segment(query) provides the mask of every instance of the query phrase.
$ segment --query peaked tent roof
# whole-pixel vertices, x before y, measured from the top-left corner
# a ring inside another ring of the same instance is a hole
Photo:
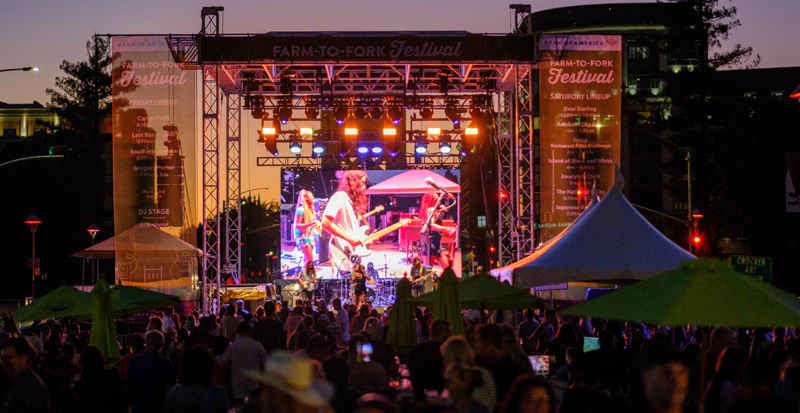
[[[387,194],[415,194],[432,192],[436,189],[424,183],[427,178],[432,178],[435,183],[449,192],[454,193],[460,192],[460,186],[439,174],[428,170],[417,169],[419,170],[411,170],[395,176],[373,186],[366,190],[366,194],[370,195]]]
[[[80,251],[69,256],[73,257],[77,257],[107,259],[111,259],[115,258],[116,247],[132,250],[134,247],[131,240],[135,240],[136,245],[135,249],[139,251],[190,251],[194,250],[198,255],[202,255],[202,250],[197,249],[196,247],[152,225],[137,225],[111,238]],[[117,239],[121,240],[118,244],[114,241]]]
[[[679,268],[681,262],[697,258],[663,235],[644,218],[625,198],[621,192],[622,181],[618,181],[597,204],[585,212],[552,242],[545,244],[528,257],[504,267],[491,270],[491,274],[502,279],[513,280],[513,285],[526,288],[566,282],[637,280],[649,278],[663,272]]]

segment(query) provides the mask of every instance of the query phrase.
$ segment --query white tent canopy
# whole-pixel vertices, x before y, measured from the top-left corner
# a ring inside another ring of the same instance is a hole
[[[507,266],[491,270],[492,275],[501,279],[512,281],[513,285],[525,288],[568,282],[605,282],[646,279],[663,272],[678,268],[681,262],[697,258],[663,235],[644,218],[625,198],[620,189],[623,184],[619,180],[598,203],[585,212],[555,239],[539,248],[531,255]]]
[[[435,183],[449,192],[456,193],[460,193],[460,186],[439,174],[428,170],[410,170],[374,185],[365,191],[368,195],[418,194],[436,191],[436,189],[426,184],[425,182],[427,178],[431,178]]]

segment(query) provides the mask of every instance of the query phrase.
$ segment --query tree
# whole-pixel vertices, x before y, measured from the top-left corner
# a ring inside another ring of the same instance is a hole
[[[64,121],[65,127],[86,138],[89,142],[96,143],[100,140],[101,125],[111,112],[111,92],[112,86],[110,68],[111,63],[110,40],[95,36],[85,44],[89,61],[74,63],[63,61],[59,68],[69,76],[56,78],[56,85],[61,91],[49,88],[45,90],[52,100],[46,105]]]
[[[274,269],[278,267],[279,262],[273,262],[272,256],[280,257],[280,225],[281,221],[280,212],[280,203],[276,200],[265,202],[258,197],[249,196],[242,198],[241,206],[232,206],[230,210],[230,218],[235,220],[241,211],[242,216],[241,227],[243,244],[241,253],[242,265],[242,271],[252,271],[256,273],[263,271],[268,267]],[[223,215],[220,228],[225,228],[225,218]],[[223,234],[223,242],[219,245],[225,246],[225,238]],[[227,242],[236,243],[235,239]]]

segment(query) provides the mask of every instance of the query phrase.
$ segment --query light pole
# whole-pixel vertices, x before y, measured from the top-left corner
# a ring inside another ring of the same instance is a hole
[[[29,67],[18,68],[4,69],[0,69],[0,72],[17,71],[35,71],[35,72],[39,71],[39,68],[38,67],[34,67],[28,66]]]
[[[693,232],[692,243],[689,243],[694,245],[694,254],[696,255],[698,251],[699,243],[700,245],[701,240],[698,233],[698,226],[699,220],[703,218],[704,216],[698,209],[694,209],[691,215],[693,222]]]
[[[32,270],[32,293],[31,297],[35,299],[35,279],[37,266],[35,256],[35,235],[38,225],[43,222],[35,215],[31,215],[24,221],[29,227],[31,231],[32,235],[32,260],[31,264]]]
[[[100,231],[99,230],[95,225],[91,224],[87,229],[87,231],[91,236],[91,243],[92,247],[94,245],[96,233]],[[95,268],[97,261],[96,257],[92,259],[92,263],[91,276],[92,284],[94,284]]]

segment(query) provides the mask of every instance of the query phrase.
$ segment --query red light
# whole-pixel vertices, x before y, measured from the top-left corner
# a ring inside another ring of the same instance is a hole
[[[581,196],[580,195],[582,194],[582,190],[579,188],[577,191],[577,195]]]
[[[699,236],[695,236],[697,237],[693,237],[695,238],[693,239],[695,243],[699,243],[701,242],[701,238]]]
[[[496,250],[497,249],[493,246],[490,247],[490,252],[494,253]]]
[[[499,196],[501,199],[505,199],[507,197],[507,193],[503,190],[501,190],[499,194]]]

